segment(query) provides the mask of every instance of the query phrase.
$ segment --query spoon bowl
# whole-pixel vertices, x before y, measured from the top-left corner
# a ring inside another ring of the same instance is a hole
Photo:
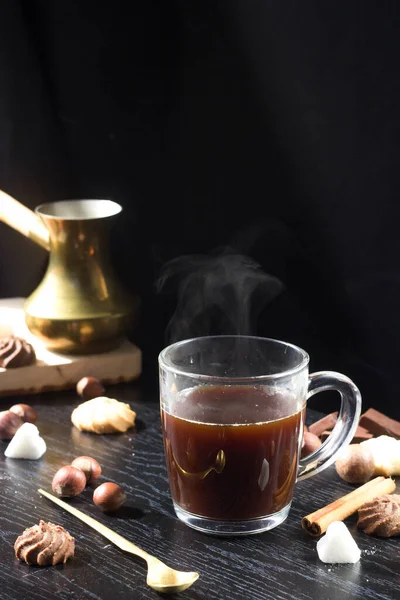
[[[172,594],[183,591],[190,587],[199,577],[198,572],[193,572],[179,571],[171,568],[155,557],[149,554],[125,538],[91,517],[65,502],[40,488],[38,492],[76,517],[91,527],[110,541],[122,550],[142,558],[146,561],[148,569],[146,582],[151,588],[160,593]]]
[[[199,578],[199,574],[195,572],[178,571],[169,567],[155,557],[149,556],[147,561],[148,569],[147,580],[146,578],[147,585],[157,591],[163,593],[172,593],[181,592],[185,590],[189,587]]]

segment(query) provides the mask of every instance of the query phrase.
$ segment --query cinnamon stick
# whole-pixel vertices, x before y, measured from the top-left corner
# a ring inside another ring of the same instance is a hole
[[[342,521],[357,511],[362,505],[371,500],[384,494],[389,494],[396,490],[396,485],[393,479],[380,476],[368,482],[346,495],[340,498],[326,506],[310,514],[302,519],[302,526],[311,536],[318,536],[325,532],[330,523],[337,521]]]

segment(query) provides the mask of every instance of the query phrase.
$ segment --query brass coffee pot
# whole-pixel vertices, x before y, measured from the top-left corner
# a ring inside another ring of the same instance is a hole
[[[108,240],[110,226],[123,207],[111,200],[72,200],[53,202],[40,205],[33,212],[4,192],[0,191],[0,219],[50,252],[47,270],[40,285],[26,300],[24,306],[26,323],[30,331],[43,342],[48,349],[62,353],[85,354],[107,351],[118,345],[137,316],[139,305],[139,297],[128,294],[116,279],[109,257]]]

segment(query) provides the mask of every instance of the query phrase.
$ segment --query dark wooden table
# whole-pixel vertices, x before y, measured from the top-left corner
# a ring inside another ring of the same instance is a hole
[[[355,565],[324,565],[317,557],[315,540],[300,528],[301,517],[350,491],[350,487],[339,479],[332,467],[314,478],[298,484],[290,515],[283,525],[267,533],[241,538],[215,538],[190,529],[176,519],[170,498],[164,461],[157,397],[155,393],[146,395],[136,384],[110,388],[109,394],[131,404],[138,416],[136,429],[121,435],[100,436],[78,432],[70,423],[70,413],[79,401],[74,392],[46,394],[24,399],[36,407],[39,414],[38,426],[49,447],[45,456],[38,461],[4,459],[5,442],[0,442],[0,600],[103,599],[154,599],[161,596],[146,586],[146,567],[143,561],[120,551],[91,529],[37,493],[37,487],[51,488],[51,481],[55,471],[78,455],[87,454],[96,457],[103,466],[103,480],[112,480],[123,485],[129,497],[127,504],[116,516],[103,515],[92,503],[90,488],[70,502],[176,568],[200,571],[200,579],[187,591],[175,596],[183,600],[248,600],[301,600],[322,598],[326,600],[365,599],[384,600],[400,598],[400,537],[382,541],[357,531],[354,517],[346,522],[362,551],[361,561]],[[37,523],[41,519],[63,525],[76,539],[76,558],[65,565],[42,568],[29,567],[15,559],[13,548],[16,537],[27,527]],[[7,408],[17,400],[1,398],[0,409]]]

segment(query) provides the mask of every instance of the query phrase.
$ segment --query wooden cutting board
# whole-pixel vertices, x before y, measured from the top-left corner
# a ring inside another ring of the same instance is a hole
[[[30,366],[12,369],[6,369],[0,368],[0,397],[5,396],[23,394],[35,394],[47,391],[53,391],[71,388],[84,376],[94,376],[106,384],[132,381],[140,376],[142,367],[142,358],[140,348],[126,340],[117,348],[106,353],[78,356],[59,354],[46,350],[42,343],[31,334],[25,324],[23,306],[24,298],[0,299],[0,338],[12,334],[23,338],[33,345],[37,358],[36,364]]]

